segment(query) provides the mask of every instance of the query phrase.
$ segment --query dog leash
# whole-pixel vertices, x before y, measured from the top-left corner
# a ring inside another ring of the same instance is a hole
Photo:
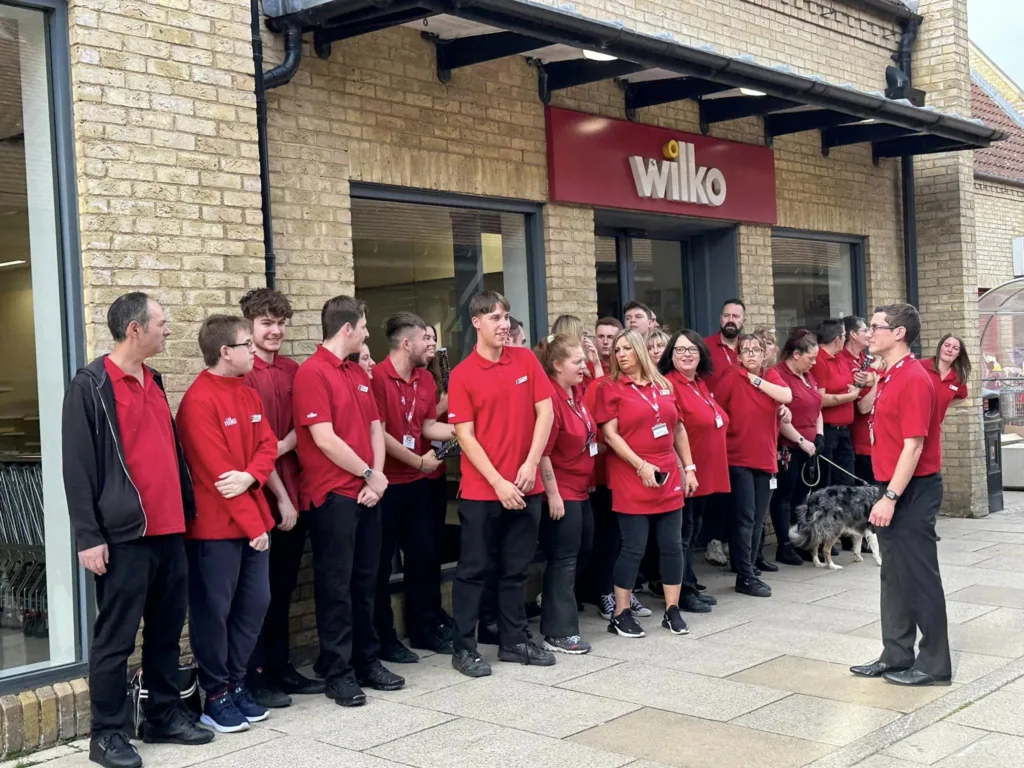
[[[808,488],[812,488],[817,487],[821,480],[821,470],[817,460],[823,460],[832,466],[863,485],[871,487],[871,484],[840,466],[826,457],[816,453],[811,459],[816,460],[812,463],[815,468],[816,478],[813,483],[809,482],[804,474],[812,462],[808,461],[801,470],[801,478]]]

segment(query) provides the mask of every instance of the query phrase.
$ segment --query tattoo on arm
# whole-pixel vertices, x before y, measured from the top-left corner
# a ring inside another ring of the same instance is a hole
[[[543,474],[543,480],[548,481],[553,480],[554,478],[553,472],[549,471],[545,471]]]

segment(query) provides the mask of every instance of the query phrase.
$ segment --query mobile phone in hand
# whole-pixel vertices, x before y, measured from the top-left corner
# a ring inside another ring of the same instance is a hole
[[[653,475],[658,486],[664,485],[667,481],[669,476],[669,472],[657,471]]]

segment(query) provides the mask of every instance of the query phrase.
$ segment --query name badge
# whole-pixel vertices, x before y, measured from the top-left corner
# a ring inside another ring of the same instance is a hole
[[[777,478],[774,476],[772,476],[769,481],[769,490],[773,490],[777,489]]]
[[[722,428],[724,424],[724,421],[721,416],[722,415],[716,414],[715,423],[716,428]]]
[[[598,445],[595,443],[591,443],[589,446],[589,456],[594,457],[598,455]]]
[[[659,390],[661,395],[667,396],[671,394],[670,390],[666,389]]]
[[[659,423],[653,426],[652,430],[654,438],[661,438],[666,436],[670,433],[667,425],[663,423]]]
[[[515,385],[519,385],[526,382],[528,380],[528,376],[524,376],[516,380]]]
[[[364,385],[358,385],[358,391],[361,392],[365,393],[369,391],[368,387]]]
[[[251,417],[251,423],[260,423],[262,420],[262,415],[260,414],[252,414]]]
[[[411,450],[415,450],[416,446],[416,440],[414,436],[407,434],[403,437],[403,446],[407,449]]]
[[[959,391],[958,390],[958,386],[956,385],[949,385],[949,389],[955,392]]]

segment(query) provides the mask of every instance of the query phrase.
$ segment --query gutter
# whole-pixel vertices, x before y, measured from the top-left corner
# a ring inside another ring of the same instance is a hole
[[[1003,177],[998,175],[975,171],[974,174],[974,180],[992,184],[1010,186],[1017,188],[1024,188],[1024,179]]]

